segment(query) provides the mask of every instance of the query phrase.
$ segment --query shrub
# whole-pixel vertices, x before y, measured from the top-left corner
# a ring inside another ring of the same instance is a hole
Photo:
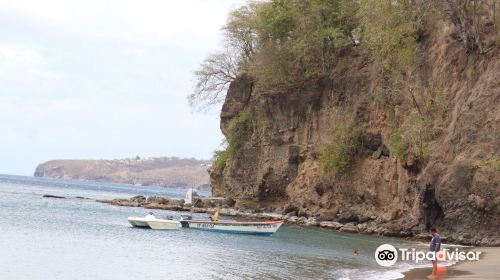
[[[220,172],[225,168],[226,164],[231,162],[242,145],[250,139],[252,135],[254,130],[252,114],[248,111],[241,111],[239,115],[232,119],[229,124],[227,134],[227,146],[225,150],[218,150],[214,152],[214,165],[216,170]]]
[[[390,136],[390,141],[393,148],[394,154],[395,154],[397,158],[401,159],[405,158],[408,152],[408,143],[403,139],[402,134],[402,128],[396,128],[395,130],[394,128]]]
[[[500,157],[496,155],[494,155],[487,159],[483,160],[477,160],[473,163],[473,167],[479,169],[483,171],[492,171],[496,172],[500,171]]]
[[[214,151],[214,167],[216,171],[221,172],[225,167],[227,162],[230,158],[229,157],[230,155],[227,149],[223,150],[218,150]]]
[[[425,161],[429,159],[430,153],[430,148],[427,133],[428,124],[424,118],[414,111],[400,127],[393,129],[390,137],[390,141],[395,153],[396,157],[402,159],[410,152],[414,155]]]
[[[348,172],[352,164],[355,153],[359,144],[359,131],[356,129],[354,124],[349,124],[341,123],[334,132],[333,141],[322,150],[320,154],[320,161],[325,171],[339,174]]]
[[[252,114],[248,111],[241,111],[239,115],[231,120],[228,127],[227,142],[228,140],[228,150],[230,154],[230,158],[233,159],[235,154],[245,142],[249,140],[253,133],[253,121]]]

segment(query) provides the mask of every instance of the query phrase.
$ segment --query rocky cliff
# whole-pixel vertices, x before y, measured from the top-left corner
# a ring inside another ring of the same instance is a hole
[[[257,88],[251,76],[241,75],[231,84],[221,113],[221,130],[227,137],[230,122],[244,112],[250,112],[253,127],[252,134],[237,150],[233,158],[227,161],[222,169],[211,168],[210,175],[214,195],[233,198],[238,208],[257,208],[308,217],[318,217],[319,220],[374,224],[384,229],[378,233],[388,235],[409,236],[424,232],[432,226],[437,228],[452,241],[468,244],[485,245],[500,245],[500,101],[500,64],[498,47],[482,55],[468,53],[456,39],[453,25],[439,22],[420,38],[420,65],[406,81],[391,109],[377,102],[376,88],[381,82],[375,73],[374,66],[363,52],[354,48],[341,55],[330,77],[312,82],[298,89],[288,90]],[[396,141],[390,141],[394,131],[393,122],[403,123],[413,113],[426,114],[421,107],[429,102],[418,92],[430,87],[439,88],[445,105],[441,117],[435,118],[425,127],[427,158],[417,158],[411,152],[398,158]],[[338,174],[326,172],[321,163],[321,154],[326,146],[337,141],[335,132],[346,119],[352,119],[359,136],[352,167],[349,172]]]
[[[54,160],[43,163],[37,166],[34,176],[39,177],[46,177],[64,179],[73,179],[103,181],[132,184],[149,185],[167,187],[176,187],[185,188],[189,187],[200,188],[209,188],[209,180],[207,169],[209,165],[209,161],[191,159],[171,158],[167,157],[161,158],[150,158],[142,159],[138,157],[130,159],[102,160]]]

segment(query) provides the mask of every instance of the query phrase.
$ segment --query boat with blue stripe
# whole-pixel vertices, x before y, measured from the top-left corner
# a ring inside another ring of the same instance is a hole
[[[214,221],[206,219],[195,219],[193,220],[185,220],[181,221],[184,227],[188,227],[191,229],[195,229],[221,233],[244,234],[270,236],[278,230],[283,223],[282,221],[244,221],[224,220]]]

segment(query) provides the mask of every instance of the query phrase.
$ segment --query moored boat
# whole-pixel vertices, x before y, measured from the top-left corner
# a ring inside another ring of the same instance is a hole
[[[260,222],[246,221],[222,220],[217,221],[205,220],[186,220],[182,222],[187,223],[189,228],[209,231],[226,233],[243,234],[261,235],[270,236],[278,230],[283,223],[282,221],[264,221]]]
[[[154,215],[150,214],[149,214],[142,218],[140,217],[128,217],[128,222],[134,227],[149,227],[148,222],[148,221],[156,219]]]
[[[155,219],[151,220],[148,220],[147,223],[150,228],[158,230],[177,230],[181,227],[181,223],[179,221],[168,219]]]

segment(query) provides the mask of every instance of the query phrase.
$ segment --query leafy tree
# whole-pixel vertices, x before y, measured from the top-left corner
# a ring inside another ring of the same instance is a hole
[[[225,35],[225,39],[229,46],[238,51],[241,56],[242,60],[238,66],[241,67],[246,67],[251,60],[256,51],[257,46],[256,46],[258,37],[257,30],[258,19],[257,16],[258,10],[260,6],[258,2],[248,2],[248,4],[241,7],[230,12],[227,22],[223,29]]]
[[[317,0],[303,1],[297,0],[281,1],[277,0],[270,2],[259,10],[259,49],[252,72],[260,84],[272,86],[283,85],[288,87],[301,85],[307,80],[320,77],[327,74],[334,64],[339,51],[353,43],[352,34],[355,24],[354,14],[356,9],[356,2],[344,1],[335,1]]]
[[[358,14],[361,22],[362,34],[362,42],[370,51],[372,59],[378,66],[382,73],[389,75],[397,75],[405,71],[409,71],[414,66],[417,56],[418,45],[417,41],[418,31],[422,25],[422,20],[417,17],[416,7],[411,0],[396,0],[392,1],[382,0],[367,0],[361,2],[360,8]]]

